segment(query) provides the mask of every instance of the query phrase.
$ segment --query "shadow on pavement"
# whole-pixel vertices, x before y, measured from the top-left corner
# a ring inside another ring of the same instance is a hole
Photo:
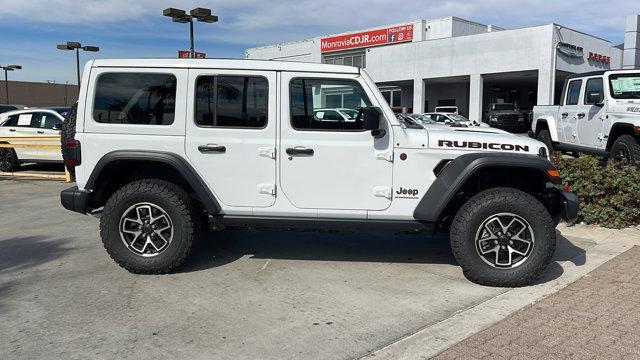
[[[44,172],[64,172],[64,165],[55,163],[26,163],[21,165],[16,173],[31,171]]]
[[[59,239],[49,239],[45,237],[37,236],[29,236],[27,237],[16,237],[0,240],[0,272],[19,271],[51,261],[62,256],[73,249],[65,247],[67,240]]]
[[[550,264],[543,275],[530,285],[534,285],[544,283],[559,278],[564,272],[560,262],[571,261],[574,265],[579,266],[584,265],[586,261],[586,250],[575,245],[558,231],[557,232],[557,236],[556,249],[553,261]]]
[[[367,233],[340,233],[260,231],[239,230],[214,233],[205,233],[201,243],[195,250],[193,255],[182,268],[182,272],[196,271],[219,266],[232,262],[246,255],[261,259],[311,260],[320,261],[371,262],[398,263],[425,263],[456,264],[446,236],[412,235],[390,235]]]

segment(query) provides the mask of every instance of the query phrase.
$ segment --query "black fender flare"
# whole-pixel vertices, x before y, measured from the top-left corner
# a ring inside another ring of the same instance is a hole
[[[133,150],[117,150],[105,154],[97,163],[94,167],[85,186],[85,190],[93,190],[104,169],[108,164],[119,161],[129,161],[127,160],[150,162],[162,163],[172,167],[180,174],[198,196],[200,200],[210,214],[217,214],[221,212],[221,208],[219,203],[211,190],[206,183],[189,163],[182,157],[173,153],[157,151]]]
[[[416,220],[426,222],[436,222],[450,201],[463,185],[474,173],[483,168],[491,167],[536,169],[540,171],[547,177],[549,181],[556,184],[562,182],[560,177],[551,177],[546,170],[555,170],[554,166],[545,158],[536,155],[489,153],[472,153],[462,155],[450,161],[439,174],[436,179],[426,192],[418,204],[413,215]]]

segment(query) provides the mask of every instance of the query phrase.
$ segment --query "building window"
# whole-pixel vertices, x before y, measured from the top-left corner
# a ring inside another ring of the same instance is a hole
[[[102,123],[130,124],[143,125],[170,125],[174,122],[176,87],[176,77],[170,74],[148,73],[105,73],[98,77],[95,93],[93,114],[95,121]]]
[[[383,96],[387,102],[392,108],[401,107],[401,89],[383,89],[385,90],[380,90]]]
[[[354,53],[343,53],[339,54],[325,55],[322,61],[327,64],[333,64],[340,65],[353,66],[362,68],[366,67],[366,56],[364,51]]]

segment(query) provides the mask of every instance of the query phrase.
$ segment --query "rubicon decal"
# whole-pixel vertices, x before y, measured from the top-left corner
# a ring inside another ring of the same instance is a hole
[[[488,143],[484,142],[462,141],[442,140],[438,140],[438,147],[453,148],[481,149],[496,150],[510,151],[525,152],[529,152],[529,145],[523,145],[504,143]]]

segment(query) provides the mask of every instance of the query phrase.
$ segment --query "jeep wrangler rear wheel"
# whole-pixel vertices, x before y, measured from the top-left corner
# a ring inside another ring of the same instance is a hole
[[[482,285],[497,286],[522,286],[529,283],[540,275],[551,261],[555,248],[556,237],[554,223],[546,209],[537,199],[522,191],[509,188],[494,188],[478,193],[465,203],[455,217],[451,228],[450,239],[453,252],[467,279]]]
[[[550,153],[551,156],[554,153],[553,144],[550,133],[549,131],[545,129],[540,131],[537,136],[537,140],[541,141],[542,142],[546,145]]]
[[[183,189],[169,182],[157,180],[141,180],[125,185],[113,194],[106,203],[100,221],[100,232],[104,247],[115,262],[132,273],[149,274],[167,273],[179,266],[190,252],[196,235],[198,214],[190,197]]]

